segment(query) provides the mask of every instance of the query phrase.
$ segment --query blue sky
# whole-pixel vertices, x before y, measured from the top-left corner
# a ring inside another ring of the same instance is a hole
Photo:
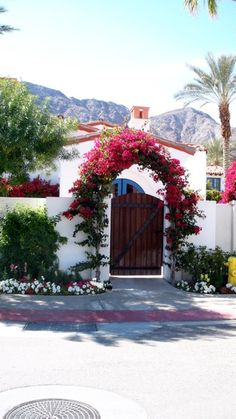
[[[9,12],[0,15],[1,24],[8,23],[20,30],[0,37],[0,46],[1,56],[0,75],[13,77],[60,90],[68,96],[73,96],[80,99],[94,98],[123,104],[130,108],[134,105],[150,106],[150,114],[154,115],[182,107],[182,103],[174,100],[173,95],[183,87],[185,83],[192,80],[192,74],[185,63],[193,64],[204,68],[206,52],[212,52],[216,57],[222,54],[236,54],[236,3],[231,0],[219,0],[219,18],[212,19],[208,16],[207,9],[203,4],[198,14],[193,16],[183,7],[183,0],[10,0],[2,0],[2,4]],[[200,108],[218,120],[217,106]],[[231,106],[232,124],[236,127],[236,102]]]

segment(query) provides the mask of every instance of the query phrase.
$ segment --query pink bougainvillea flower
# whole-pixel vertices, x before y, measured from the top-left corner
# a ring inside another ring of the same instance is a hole
[[[201,213],[196,206],[199,199],[198,194],[185,190],[189,186],[185,170],[180,164],[180,160],[171,158],[169,151],[157,142],[156,138],[150,134],[145,132],[127,128],[117,128],[114,130],[104,131],[102,135],[96,141],[93,149],[86,154],[85,159],[80,168],[80,179],[76,180],[70,190],[76,199],[71,204],[69,209],[63,214],[70,219],[77,215],[86,220],[86,229],[90,228],[90,236],[91,246],[93,246],[93,238],[99,236],[97,233],[98,217],[100,217],[100,225],[107,225],[105,210],[103,200],[107,196],[111,182],[124,170],[135,164],[139,165],[141,169],[149,169],[151,178],[156,182],[163,182],[163,189],[158,191],[159,196],[162,196],[166,203],[169,211],[164,217],[170,222],[171,228],[167,227],[165,233],[167,240],[167,244],[170,249],[176,249],[181,241],[190,234],[198,234],[201,228],[196,225],[195,216],[202,217]]]

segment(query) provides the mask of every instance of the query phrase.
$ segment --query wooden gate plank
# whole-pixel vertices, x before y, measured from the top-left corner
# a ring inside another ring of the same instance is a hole
[[[153,196],[142,194],[129,194],[112,199],[112,206],[111,235],[111,274],[116,275],[127,275],[160,274],[162,262],[163,231],[163,202]]]
[[[124,247],[122,251],[118,254],[114,260],[114,265],[117,265],[123,257],[128,251],[133,246],[135,242],[144,232],[151,223],[156,216],[160,209],[159,205],[149,216],[139,228],[131,237]]]

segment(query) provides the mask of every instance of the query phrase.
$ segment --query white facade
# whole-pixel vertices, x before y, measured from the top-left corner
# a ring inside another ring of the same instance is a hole
[[[79,175],[79,167],[83,161],[83,156],[94,147],[94,140],[95,142],[94,134],[101,132],[104,126],[107,127],[107,123],[92,122],[87,125],[85,124],[80,124],[77,139],[77,143],[69,146],[68,149],[72,148],[76,148],[79,153],[80,158],[70,161],[60,161],[59,179],[60,187],[60,196],[65,197],[72,195],[68,192]],[[205,199],[206,193],[206,152],[196,148],[185,146],[168,140],[159,139],[160,144],[164,145],[170,154],[172,158],[178,159],[189,175],[189,179],[190,188],[199,192],[203,199]],[[125,179],[130,180],[138,184],[146,194],[157,196],[157,190],[161,188],[161,183],[155,183],[152,179],[148,170],[140,171],[137,166],[134,166],[122,172],[119,177]],[[133,106],[131,110],[131,118],[129,124],[130,128],[140,129],[148,133],[150,126],[149,111],[149,107],[141,106]],[[89,139],[92,134],[93,138]],[[76,138],[75,134],[72,138]],[[88,131],[86,134],[86,127]]]
[[[205,198],[206,190],[206,155],[205,151],[196,151],[194,155],[189,154],[186,152],[175,149],[170,147],[166,147],[170,153],[171,157],[180,160],[180,164],[189,172],[189,183],[191,188],[198,191],[204,199]],[[94,145],[94,141],[87,141],[72,147],[76,147],[80,154],[81,158],[70,161],[60,161],[60,169],[59,173],[60,183],[60,197],[69,197],[72,195],[67,191],[72,187],[73,183],[79,176],[79,167],[83,161],[83,157]],[[153,181],[149,175],[150,173],[146,170],[140,172],[137,166],[133,166],[130,168],[123,171],[119,177],[129,179],[135,182],[143,189],[145,193],[155,196],[157,196],[156,191],[161,188],[161,183],[158,184]]]
[[[79,157],[72,160],[59,160],[55,162],[55,170],[50,174],[45,171],[32,174],[32,177],[39,175],[45,179],[49,180],[53,183],[59,183],[60,187],[60,197],[70,197],[69,189],[72,187],[73,183],[79,176],[79,168],[84,159],[85,154],[94,147],[95,140],[97,139],[104,128],[109,129],[115,126],[104,121],[95,121],[84,124],[79,124],[78,130],[70,134],[68,145],[66,147],[68,151],[75,150],[79,153]],[[198,191],[203,199],[205,199],[206,193],[206,152],[193,147],[156,137],[158,142],[164,146],[168,151],[172,158],[178,159],[189,175],[188,181],[191,189]],[[148,170],[140,171],[137,166],[134,166],[122,172],[119,177],[125,179],[130,180],[138,184],[146,194],[157,196],[157,190],[161,188],[161,183],[156,184],[152,179]],[[149,116],[149,107],[139,106],[134,106],[131,110],[131,119],[129,123],[129,127],[137,129],[141,129],[148,132],[150,123]]]

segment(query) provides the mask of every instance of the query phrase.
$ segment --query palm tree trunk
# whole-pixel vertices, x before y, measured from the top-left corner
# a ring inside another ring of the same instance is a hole
[[[224,138],[223,141],[223,173],[224,179],[226,178],[226,174],[230,164],[229,158],[230,160],[229,151],[230,148],[229,143],[230,143],[229,138]]]
[[[228,168],[230,164],[229,142],[230,140],[231,134],[230,119],[229,104],[227,103],[221,103],[219,107],[219,115],[221,123],[221,133],[223,140],[223,164],[224,178],[225,180],[226,173]]]

